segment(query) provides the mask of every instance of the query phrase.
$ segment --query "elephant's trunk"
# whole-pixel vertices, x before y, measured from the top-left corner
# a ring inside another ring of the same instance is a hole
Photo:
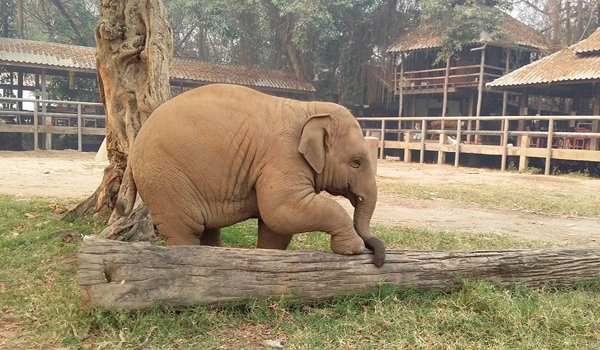
[[[381,241],[370,233],[370,223],[377,201],[377,189],[375,180],[373,176],[373,180],[368,183],[367,190],[360,194],[355,206],[354,217],[354,227],[357,232],[364,241],[368,249],[374,250],[375,255],[374,260],[375,265],[379,267],[383,265],[385,258],[385,247]]]

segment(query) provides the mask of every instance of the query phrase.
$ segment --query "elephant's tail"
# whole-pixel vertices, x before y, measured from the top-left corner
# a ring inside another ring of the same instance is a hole
[[[126,207],[120,192],[116,204],[116,210],[117,214],[121,217],[129,215],[133,209],[136,199],[137,194],[137,190],[132,170],[130,165],[128,164],[123,177],[124,181],[126,181],[128,187],[125,195],[126,199]]]

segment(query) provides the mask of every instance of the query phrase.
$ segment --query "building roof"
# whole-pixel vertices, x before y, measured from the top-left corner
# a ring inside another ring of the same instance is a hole
[[[600,28],[587,39],[555,53],[540,60],[532,63],[514,71],[487,84],[490,87],[528,86],[533,85],[572,82],[584,82],[600,79]]]
[[[183,80],[200,83],[228,83],[268,89],[287,90],[291,92],[315,92],[314,87],[309,83],[303,82],[281,71],[235,65],[228,65],[204,62],[197,60],[174,57],[170,73],[172,80]],[[14,39],[0,38],[0,61],[67,70],[71,69],[96,71],[95,48],[62,44]]]
[[[487,43],[522,47],[537,50],[542,50],[546,48],[546,44],[542,35],[532,28],[503,12],[497,11],[506,18],[502,22],[502,27],[498,35],[491,35],[485,32],[481,33],[480,39],[472,44],[482,44]],[[439,34],[430,32],[424,27],[419,27],[408,31],[396,39],[394,43],[388,48],[388,52],[392,53],[441,48],[443,44],[442,38]]]

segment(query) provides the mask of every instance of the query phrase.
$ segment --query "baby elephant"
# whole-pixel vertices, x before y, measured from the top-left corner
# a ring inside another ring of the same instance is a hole
[[[128,183],[126,209],[121,198],[116,206],[122,216],[131,212],[138,191],[161,235],[165,237],[168,245],[221,245],[220,228],[252,218],[258,218],[258,248],[286,249],[293,234],[322,230],[331,236],[331,250],[340,254],[360,254],[365,247],[374,250],[374,265],[382,266],[385,259],[384,244],[370,233],[369,225],[377,200],[377,187],[367,147],[358,123],[348,110],[337,104],[321,102],[306,102],[270,96],[248,88],[232,85],[216,84],[197,88],[173,98],[156,109],[142,127],[132,147],[125,179]],[[321,191],[346,197],[356,209],[353,219],[335,200],[319,195]]]

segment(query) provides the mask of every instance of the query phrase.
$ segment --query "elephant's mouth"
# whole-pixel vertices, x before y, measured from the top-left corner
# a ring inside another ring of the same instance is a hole
[[[356,207],[358,204],[358,202],[363,202],[364,198],[352,192],[351,188],[349,183],[344,196],[349,199],[353,207]]]

